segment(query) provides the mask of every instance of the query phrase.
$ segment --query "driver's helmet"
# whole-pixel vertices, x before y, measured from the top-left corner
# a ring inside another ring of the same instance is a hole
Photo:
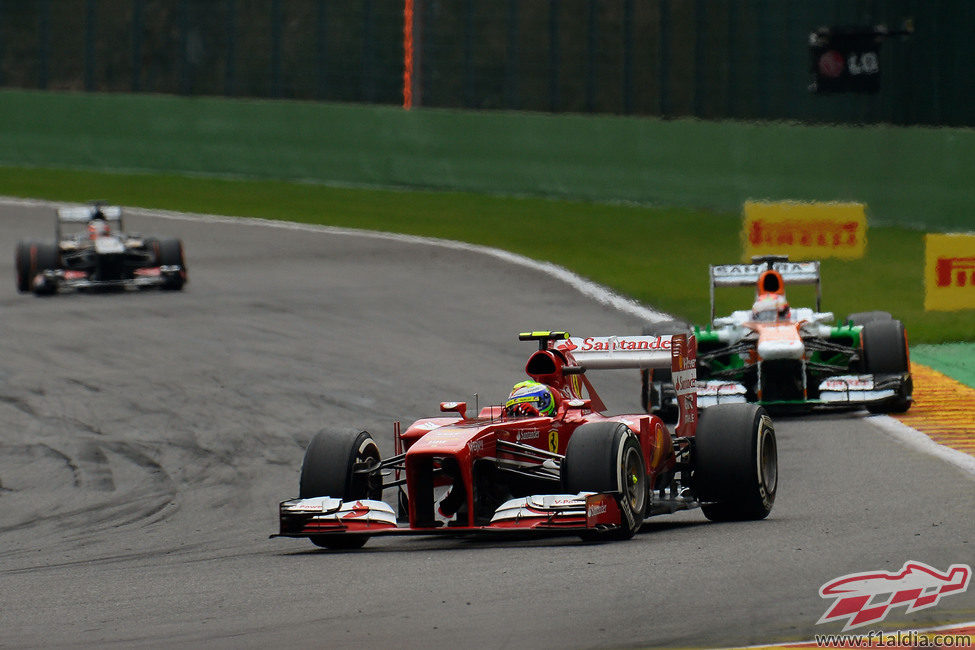
[[[109,224],[105,219],[97,217],[88,222],[88,228],[89,238],[93,240],[99,237],[111,235],[111,230]]]
[[[752,320],[758,322],[772,322],[778,320],[788,320],[790,317],[790,307],[784,296],[780,294],[771,293],[759,294],[752,308]]]
[[[504,413],[510,417],[528,417],[542,415],[553,416],[556,409],[556,403],[551,389],[544,384],[534,381],[522,381],[514,386],[505,403]]]

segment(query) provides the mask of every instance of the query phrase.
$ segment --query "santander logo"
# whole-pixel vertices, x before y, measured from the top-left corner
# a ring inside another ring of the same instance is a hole
[[[651,350],[671,350],[671,337],[667,336],[656,337],[650,336],[644,337],[588,337],[581,339],[581,343],[577,345],[570,340],[572,348],[567,346],[561,349],[572,350],[578,350],[582,352],[595,351],[628,351]]]

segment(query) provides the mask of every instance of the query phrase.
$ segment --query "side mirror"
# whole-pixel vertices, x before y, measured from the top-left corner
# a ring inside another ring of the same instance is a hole
[[[441,412],[455,412],[459,415],[461,419],[466,419],[466,414],[467,402],[440,402],[440,408]]]
[[[588,410],[592,410],[592,403],[591,399],[571,399],[566,401],[566,409]]]

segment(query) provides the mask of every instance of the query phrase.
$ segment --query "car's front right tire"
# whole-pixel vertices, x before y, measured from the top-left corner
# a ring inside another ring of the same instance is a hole
[[[333,430],[327,429],[316,434],[309,443],[304,456],[299,484],[299,498],[308,498],[320,496],[328,496],[350,501],[361,499],[382,499],[381,484],[377,486],[373,475],[355,471],[379,464],[380,456],[378,447],[370,434],[364,431]],[[310,536],[311,543],[330,549],[352,549],[362,547],[368,539],[368,535],[339,533],[335,534]]]
[[[560,470],[563,487],[568,493],[591,492],[607,492],[620,494],[621,527],[604,533],[596,532],[585,535],[584,539],[629,539],[639,530],[643,522],[649,493],[645,462],[637,436],[624,423],[610,421],[581,424],[571,435]]]

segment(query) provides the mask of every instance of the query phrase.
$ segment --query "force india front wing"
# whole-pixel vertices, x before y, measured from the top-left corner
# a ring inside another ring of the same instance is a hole
[[[883,401],[894,397],[900,393],[907,376],[897,375],[888,375],[881,377],[869,374],[863,375],[846,375],[829,377],[819,384],[819,398],[801,401],[804,405],[829,407],[862,406]],[[747,402],[746,388],[743,384],[721,380],[698,380],[697,385],[697,398],[699,409],[718,404]]]
[[[398,522],[395,510],[384,501],[366,499],[347,501],[331,497],[317,497],[284,501],[279,505],[280,531],[270,537],[305,537],[335,534],[362,534],[371,535],[498,533],[579,534],[587,531],[600,532],[610,531],[621,527],[624,510],[620,505],[620,495],[615,493],[594,493],[584,492],[575,495],[561,494],[537,495],[510,500],[499,506],[488,525],[470,527],[439,525],[435,527],[412,528],[406,523]]]

